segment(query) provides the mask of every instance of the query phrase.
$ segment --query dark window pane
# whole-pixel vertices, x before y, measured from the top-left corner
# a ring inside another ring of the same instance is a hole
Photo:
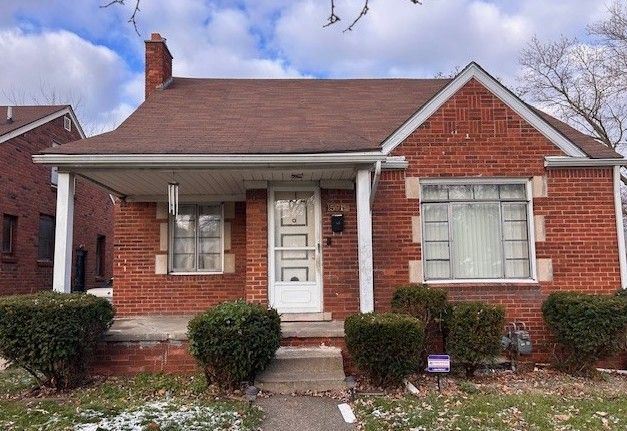
[[[53,260],[54,250],[55,222],[55,218],[51,216],[40,214],[39,225],[38,252],[38,259],[43,260]]]
[[[12,215],[4,214],[3,218],[2,235],[2,252],[10,254],[14,252],[15,248],[15,241],[17,225],[17,217]]]
[[[102,235],[97,236],[96,251],[96,276],[104,276],[105,261],[106,249],[106,236]]]

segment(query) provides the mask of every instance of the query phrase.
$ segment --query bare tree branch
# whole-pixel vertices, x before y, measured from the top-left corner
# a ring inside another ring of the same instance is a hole
[[[350,31],[352,31],[353,28],[361,18],[365,16],[369,10],[369,3],[368,5],[369,0],[365,0],[363,7],[360,13],[354,20],[343,32]]]
[[[141,36],[140,32],[139,32],[136,19],[137,15],[140,11],[139,5],[141,0],[134,0],[135,3],[133,11],[129,18],[127,22],[132,24],[137,35]],[[126,6],[125,0],[112,0],[107,3],[100,5],[100,8],[107,8],[114,5]]]
[[[369,9],[369,0],[364,0],[363,6],[359,14],[347,28],[343,30],[343,32],[352,31],[356,24],[368,13]],[[327,19],[327,23],[322,26],[324,27],[328,27],[336,23],[342,19],[338,16],[335,11],[335,0],[330,0],[330,14]],[[423,4],[423,0],[409,0],[411,3],[421,5]]]
[[[322,28],[327,27],[334,24],[338,21],[340,21],[340,17],[335,14],[335,2],[336,1],[332,0],[330,2],[330,9],[331,7],[329,19],[328,17],[328,21]]]
[[[535,37],[521,53],[520,60],[523,70],[520,78],[521,86],[520,91],[523,96],[538,104],[547,108],[574,126],[595,137],[611,148],[618,148],[627,132],[627,91],[624,80],[616,76],[614,71],[610,66],[614,61],[614,49],[602,42],[584,44],[575,39],[562,38],[554,42],[542,43]]]

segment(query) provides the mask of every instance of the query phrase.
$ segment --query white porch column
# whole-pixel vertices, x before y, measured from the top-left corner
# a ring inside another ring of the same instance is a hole
[[[72,255],[73,239],[74,192],[74,174],[62,172],[58,173],[56,221],[54,262],[53,281],[53,290],[57,292],[71,293],[71,288]]]
[[[369,170],[366,169],[357,171],[356,186],[357,230],[358,236],[359,289],[360,305],[360,312],[365,313],[374,311],[373,274],[372,228],[372,223],[370,199],[371,187],[371,178]]]

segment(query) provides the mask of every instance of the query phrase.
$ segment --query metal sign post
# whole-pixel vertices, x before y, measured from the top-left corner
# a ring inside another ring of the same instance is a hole
[[[427,366],[426,370],[427,372],[436,374],[437,377],[438,391],[441,391],[441,384],[440,375],[443,373],[450,373],[450,355],[428,355],[427,362]]]

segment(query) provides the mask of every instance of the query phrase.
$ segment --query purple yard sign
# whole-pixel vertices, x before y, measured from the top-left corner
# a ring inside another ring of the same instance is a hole
[[[433,373],[446,373],[450,372],[450,355],[428,355],[427,367],[426,371]]]

